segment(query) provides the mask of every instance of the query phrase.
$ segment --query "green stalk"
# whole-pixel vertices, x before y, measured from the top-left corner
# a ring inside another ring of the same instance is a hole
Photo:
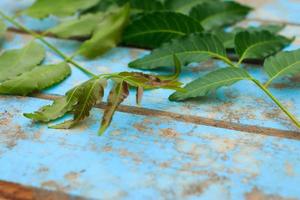
[[[35,38],[39,40],[60,56],[67,62],[73,65],[89,76],[96,77],[97,75],[93,73],[86,69],[82,66],[76,62],[74,61],[58,49],[46,40],[43,37],[43,36],[33,31],[32,31],[16,21],[12,18],[6,15],[1,11],[0,12],[0,16],[5,19],[12,24],[18,28],[30,34]]]
[[[251,75],[249,73],[250,79],[250,80],[262,90],[280,109],[284,112],[297,127],[300,128],[300,123],[295,116],[288,111],[281,103],[267,88],[267,87],[262,84]],[[236,65],[231,61],[228,59],[219,58],[221,59],[225,62],[231,66],[236,67],[240,67],[240,65],[243,59],[240,59],[239,61]],[[268,82],[266,85],[267,85],[270,83]]]
[[[291,119],[298,128],[300,128],[300,123],[296,118],[296,117],[291,114],[279,101],[278,99],[274,97],[272,93],[263,85],[257,80],[253,78],[252,77],[252,81],[267,94],[280,109]]]

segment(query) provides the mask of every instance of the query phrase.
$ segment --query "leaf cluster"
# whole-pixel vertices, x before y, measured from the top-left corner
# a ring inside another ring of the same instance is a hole
[[[36,0],[37,1],[23,13],[37,18],[44,18],[52,14],[63,19],[61,23],[46,31],[62,38],[69,38],[80,37],[86,40],[77,52],[78,53],[90,58],[94,58],[104,53],[115,46],[120,43],[132,46],[136,46],[146,48],[158,48],[163,44],[172,40],[184,37],[191,34],[207,32],[216,32],[216,36],[223,40],[224,37],[232,39],[238,31],[225,32],[224,29],[235,24],[245,18],[253,8],[231,1],[213,0],[143,0],[85,0],[85,2],[69,0],[58,1],[46,0]],[[73,15],[72,18],[61,18],[63,17]],[[233,41],[225,41],[223,42],[229,43]]]
[[[107,105],[102,118],[101,127],[99,130],[99,135],[103,134],[110,124],[115,112],[121,103],[129,96],[130,88],[136,89],[136,94],[137,104],[140,104],[142,98],[143,90],[148,89],[164,88],[181,91],[181,83],[177,82],[176,79],[180,72],[180,64],[177,58],[174,56],[175,67],[176,65],[176,71],[174,75],[161,77],[137,72],[123,72],[115,74],[101,75],[79,85],[67,92],[66,95],[55,100],[52,105],[49,105],[42,108],[34,113],[29,113],[25,114],[26,117],[40,122],[49,122],[57,119],[63,116],[67,113],[73,113],[73,119],[64,122],[60,124],[50,126],[51,128],[62,129],[69,129],[88,117],[92,108],[98,103],[101,103],[103,99],[107,81],[109,80],[113,81],[113,86],[111,89],[107,99]]]
[[[58,64],[46,65],[41,65],[41,64],[45,57],[45,50],[43,46],[35,42],[31,42],[22,48],[18,49],[9,50],[4,52],[0,55],[0,94],[19,95],[27,95],[31,93],[45,89],[62,81],[71,74],[71,70],[68,64],[64,62]]]

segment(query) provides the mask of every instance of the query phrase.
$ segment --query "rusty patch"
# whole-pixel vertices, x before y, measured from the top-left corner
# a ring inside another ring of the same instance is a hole
[[[216,175],[213,175],[209,177],[210,178],[202,182],[195,183],[189,184],[190,185],[184,187],[183,195],[186,196],[191,196],[195,195],[199,196],[201,194],[211,185],[215,183],[221,182],[225,179],[222,177],[220,177]]]
[[[2,138],[1,142],[5,142],[3,143],[6,144],[6,147],[11,149],[11,148],[15,147],[17,143],[19,140],[23,140],[27,138],[26,134],[23,132],[21,126],[13,124],[12,121],[12,115],[6,111],[1,113],[0,114],[0,128],[1,126],[0,133],[0,138]]]
[[[80,173],[74,172],[70,172],[68,173],[63,177],[66,179],[70,182],[74,182],[75,181],[80,177]]]
[[[55,181],[54,180],[50,180],[48,181],[42,182],[41,185],[43,188],[47,188],[52,189],[56,191],[65,192],[66,188],[63,186],[62,186]]]
[[[248,200],[295,200],[297,199],[291,198],[287,198],[273,194],[266,194],[257,188],[252,188],[254,189],[250,192],[245,194],[245,199]]]
[[[175,138],[179,136],[179,133],[178,133],[174,130],[170,128],[165,128],[167,129],[163,129],[160,131],[160,135],[166,138]]]
[[[295,174],[294,167],[291,163],[287,162],[285,164],[285,173],[286,175],[291,177],[294,176],[295,176]]]
[[[141,159],[139,155],[135,153],[131,152],[127,151],[129,150],[124,149],[120,149],[119,152],[120,156],[129,158],[136,162],[137,163],[141,163],[142,160]]]

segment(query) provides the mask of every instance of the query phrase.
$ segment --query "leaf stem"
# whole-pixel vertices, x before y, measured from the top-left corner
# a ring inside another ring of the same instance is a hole
[[[251,80],[261,89],[272,99],[274,103],[276,103],[279,108],[291,119],[298,128],[300,128],[300,123],[293,114],[290,113],[279,101],[276,97],[274,97],[272,93],[263,85],[257,80],[253,78]]]
[[[97,75],[93,73],[86,69],[66,55],[58,49],[53,45],[43,38],[43,36],[29,29],[16,21],[12,18],[6,15],[1,11],[0,12],[0,16],[5,19],[12,24],[18,28],[19,28],[30,34],[34,37],[39,40],[43,43],[60,56],[67,62],[73,65],[77,68],[79,69],[86,74],[93,77],[96,77]]]

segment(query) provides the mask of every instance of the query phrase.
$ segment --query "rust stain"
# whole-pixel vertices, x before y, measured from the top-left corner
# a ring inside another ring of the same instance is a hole
[[[294,176],[295,176],[295,174],[294,167],[291,163],[287,162],[285,164],[285,173],[286,175],[291,177]]]
[[[78,180],[77,179],[80,177],[80,173],[74,172],[70,172],[68,173],[63,177],[66,179],[70,182],[74,182]]]
[[[1,126],[0,133],[0,138],[2,138],[2,142],[3,140],[5,145],[6,143],[6,147],[11,149],[11,148],[15,147],[18,141],[21,140],[27,139],[27,137],[25,133],[22,130],[21,126],[17,125],[12,123],[12,115],[6,111],[1,113],[0,114],[0,128]]]
[[[202,182],[194,183],[188,185],[184,187],[183,196],[191,196],[196,195],[198,196],[202,194],[210,185],[222,182],[226,179],[225,178],[217,176],[218,175],[210,175],[208,179]]]
[[[49,168],[44,166],[42,168],[41,166],[38,170],[38,173],[48,173],[49,172]]]
[[[252,188],[254,189],[250,192],[245,194],[245,199],[248,200],[297,200],[293,198],[287,198],[280,196],[272,194],[265,194],[264,192],[257,188]]]
[[[139,155],[135,153],[131,152],[127,151],[129,150],[124,149],[120,149],[119,152],[120,156],[129,158],[136,162],[137,163],[141,163],[142,161]]]
[[[105,152],[112,152],[112,150],[113,150],[111,146],[105,146],[102,150]]]
[[[163,129],[160,131],[160,135],[166,138],[175,138],[179,136],[179,133],[174,130],[170,128],[165,128],[167,129]]]
[[[145,132],[144,133],[151,131],[152,130],[148,127],[142,122],[143,123],[135,123],[133,126],[134,128],[141,132]]]
[[[52,189],[56,191],[65,192],[66,190],[67,189],[63,186],[62,186],[53,180],[49,180],[49,181],[42,182],[41,185],[43,188],[47,188]]]

